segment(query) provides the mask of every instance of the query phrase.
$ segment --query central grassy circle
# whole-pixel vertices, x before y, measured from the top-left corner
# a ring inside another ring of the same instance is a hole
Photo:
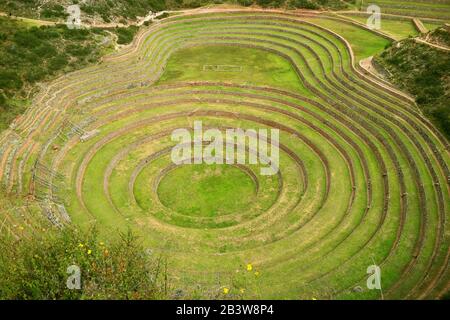
[[[158,196],[162,204],[181,214],[192,216],[207,217],[211,217],[225,215],[240,212],[244,212],[248,209],[256,194],[256,185],[251,176],[242,169],[232,165],[218,165],[195,164],[180,166],[170,171],[163,177],[158,186]]]

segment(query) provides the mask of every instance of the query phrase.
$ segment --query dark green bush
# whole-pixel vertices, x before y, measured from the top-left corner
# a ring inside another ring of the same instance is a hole
[[[5,95],[2,93],[0,93],[0,109],[6,108],[6,100],[7,102]]]
[[[243,6],[250,6],[255,2],[252,0],[237,0],[238,4],[242,5]]]
[[[118,36],[117,44],[130,44],[139,28],[135,26],[129,26],[131,27],[123,28],[116,28],[115,31]]]
[[[308,9],[318,9],[319,7],[316,3],[312,2],[309,0],[291,0],[289,5],[295,8]]]
[[[55,57],[54,57],[49,60],[49,69],[51,72],[55,72],[64,68],[68,63],[68,59],[66,55],[59,55]]]
[[[162,14],[157,17],[157,19],[163,19],[169,17],[169,13],[166,12]]]
[[[23,84],[23,83],[18,74],[17,74],[13,71],[0,70],[0,89],[7,90],[16,90],[21,88]]]
[[[57,4],[52,4],[48,6],[43,8],[42,7],[41,16],[44,18],[66,18],[68,15],[65,8],[61,5]]]

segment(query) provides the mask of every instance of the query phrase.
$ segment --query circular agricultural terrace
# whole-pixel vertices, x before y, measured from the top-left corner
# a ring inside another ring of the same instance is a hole
[[[383,298],[436,298],[449,289],[449,162],[448,143],[407,98],[357,69],[351,48],[342,37],[299,16],[257,12],[235,12],[175,16],[161,21],[140,33],[131,47],[105,59],[102,64],[60,78],[39,94],[26,114],[1,139],[0,176],[9,193],[27,196],[29,212],[38,208],[56,225],[71,223],[81,227],[97,225],[105,238],[131,227],[154,253],[168,256],[172,286],[188,294],[198,291],[212,296],[222,288],[245,285],[247,298],[351,298],[380,299],[380,291],[366,289],[367,267],[375,263],[381,267]],[[178,128],[192,129],[194,121],[201,121],[206,128],[277,128],[280,133],[280,162],[278,175],[261,176],[260,165],[174,165],[170,158],[172,146],[171,133]],[[9,216],[10,221],[32,228],[24,217],[25,212]],[[244,269],[247,264],[253,265],[251,272]]]

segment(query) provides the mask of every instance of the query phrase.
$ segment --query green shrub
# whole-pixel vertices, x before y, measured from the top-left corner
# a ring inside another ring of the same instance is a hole
[[[308,9],[318,9],[319,7],[316,3],[312,2],[309,0],[291,0],[289,4],[293,7],[295,8]]]
[[[55,72],[64,68],[68,63],[68,59],[66,55],[59,55],[55,57],[54,57],[49,60],[49,69],[51,72]]]
[[[5,90],[14,90],[21,89],[23,84],[22,80],[20,79],[19,75],[12,71],[2,70],[0,70],[0,89]]]
[[[2,109],[6,108],[6,100],[7,102],[5,95],[2,93],[0,93],[0,109]]]
[[[57,230],[43,231],[40,236],[35,236],[31,239],[17,240],[7,237],[5,232],[0,238],[0,275],[0,299],[161,299],[165,297],[166,284],[165,265],[164,259],[150,256],[136,237],[130,232],[120,235],[117,240],[109,243],[100,241],[96,231],[83,232],[67,228],[63,231]],[[74,275],[73,269],[67,269],[71,266],[76,266],[80,271],[81,287],[69,289],[66,283],[76,284],[69,277]]]
[[[47,73],[45,68],[42,68],[42,66],[36,66],[38,67],[33,67],[29,69],[27,73],[25,75],[25,80],[31,83],[34,83],[42,80],[46,77]]]
[[[252,0],[237,0],[238,4],[242,5],[243,6],[250,6],[255,2]]]
[[[116,28],[115,31],[118,36],[117,44],[127,44],[131,43],[135,35],[139,28],[135,26],[129,26],[131,27],[123,28]]]
[[[158,16],[157,19],[163,19],[169,17],[170,14],[166,12],[164,12],[164,13]]]
[[[57,4],[54,4],[47,7],[44,7],[41,12],[41,16],[44,18],[66,18],[68,15],[65,8],[61,5]]]
[[[39,45],[41,43],[41,39],[37,37],[35,33],[34,32],[34,28],[30,30],[21,30],[14,34],[14,42],[20,46],[25,47],[32,48]]]
[[[101,14],[101,16],[102,18],[105,23],[110,23],[111,21],[111,20],[107,14]]]

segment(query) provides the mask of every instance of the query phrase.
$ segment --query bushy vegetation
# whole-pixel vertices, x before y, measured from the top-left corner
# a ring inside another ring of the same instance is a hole
[[[409,92],[415,96],[417,103],[423,112],[443,131],[446,136],[450,138],[450,110],[448,103],[450,100],[450,56],[447,52],[433,48],[427,45],[417,43],[412,39],[408,39],[397,44],[391,46],[374,60],[380,65],[384,67],[391,75],[391,80],[401,88]],[[436,31],[442,33],[443,29]]]
[[[33,27],[30,28],[16,20],[0,16],[0,111],[1,115],[0,124],[0,130],[4,129],[8,124],[21,110],[17,105],[22,105],[24,99],[28,98],[36,83],[54,78],[60,74],[84,67],[88,64],[97,62],[101,54],[99,44],[107,33],[98,29],[68,29],[65,25]]]
[[[121,19],[135,20],[139,16],[145,16],[150,11],[161,11],[169,9],[194,8],[212,4],[229,3],[237,3],[244,6],[257,5],[263,7],[276,7],[311,9],[329,8],[338,9],[346,8],[348,3],[353,3],[354,0],[345,1],[337,0],[124,0],[88,0],[83,2],[66,0],[60,1],[52,0],[40,7],[38,0],[28,0],[24,1],[10,0],[0,4],[0,10],[6,12],[16,15],[20,15],[36,17],[40,17],[48,19],[66,18],[65,6],[78,3],[84,15],[101,17],[106,22],[118,21]]]
[[[438,28],[432,32],[426,37],[429,42],[435,43],[439,45],[443,45],[449,47],[450,47],[450,27],[440,27],[442,28]]]
[[[43,7],[41,13],[41,17],[46,18],[65,18],[69,15],[66,11],[65,7],[60,4],[54,3],[56,4],[52,4]]]
[[[139,29],[137,26],[128,26],[130,27],[122,28],[117,28],[116,27],[115,32],[118,36],[117,43],[120,44],[127,44],[131,43],[135,35]]]
[[[111,243],[102,242],[95,230],[85,232],[69,229],[55,231],[43,229],[40,236],[35,236],[31,239],[16,240],[4,233],[0,235],[0,299],[164,299],[166,292],[166,262],[160,257],[151,256],[131,232],[120,234],[117,240]],[[80,271],[80,289],[76,287],[77,282],[74,270],[69,266],[77,266]],[[74,286],[67,287],[68,280]]]
[[[40,2],[39,0],[7,0],[5,1],[0,1],[0,11],[10,14],[18,16],[33,17],[39,17],[39,13],[38,10]],[[53,12],[52,7],[48,4],[41,6],[40,10],[47,12],[47,19],[51,15],[50,12]],[[57,4],[56,0],[55,2],[51,4]]]
[[[291,0],[290,2],[289,0],[289,5],[295,8],[315,9],[319,9],[319,5],[315,2],[313,2],[309,0]]]
[[[40,5],[41,1],[37,0],[9,0],[0,2],[0,10],[15,15],[22,16],[30,16],[35,18],[39,17],[49,19],[65,18],[67,16],[66,7],[72,4],[79,4],[82,11],[89,16],[100,16],[106,23],[117,19],[123,18],[135,20],[137,16],[145,16],[150,11],[161,11],[167,8],[165,0],[89,0],[85,1],[53,0],[49,1],[43,5]]]
[[[82,11],[90,15],[94,15],[96,14],[100,16],[107,22],[113,20],[118,17],[134,20],[139,16],[143,16],[147,15],[149,11],[161,11],[167,8],[164,0],[120,0],[116,1],[108,0],[96,0],[94,1],[87,1],[80,5]]]

